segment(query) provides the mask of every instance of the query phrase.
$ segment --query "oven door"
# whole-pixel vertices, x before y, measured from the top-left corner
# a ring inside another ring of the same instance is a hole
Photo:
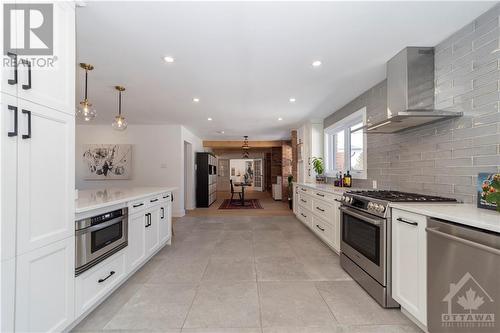
[[[78,273],[85,270],[99,262],[118,250],[126,246],[128,237],[128,219],[126,215],[76,231],[76,272]]]
[[[343,205],[340,209],[341,213],[341,250],[344,254],[383,286],[386,286],[386,276],[385,272],[386,264],[386,219],[377,217]]]

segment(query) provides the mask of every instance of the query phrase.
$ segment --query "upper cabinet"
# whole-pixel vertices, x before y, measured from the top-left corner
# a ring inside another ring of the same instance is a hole
[[[66,113],[73,114],[75,106],[75,19],[74,4],[70,2],[34,3],[30,1],[17,1],[9,6],[3,6],[1,11],[9,10],[6,16],[10,20],[5,22],[4,29],[8,29],[2,36],[3,55],[7,50],[1,70],[1,77],[0,90],[7,94]],[[30,30],[30,26],[39,24],[48,26],[43,31],[48,33],[35,33]],[[29,12],[30,21],[25,23],[24,19],[29,16],[23,14]]]
[[[298,182],[314,182],[316,175],[312,167],[311,161],[313,157],[323,157],[323,148],[324,142],[323,125],[323,121],[311,121],[300,127],[297,132],[298,146]]]

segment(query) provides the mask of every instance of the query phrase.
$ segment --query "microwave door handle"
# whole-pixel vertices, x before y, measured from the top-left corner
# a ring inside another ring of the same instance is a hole
[[[96,225],[81,229],[75,231],[76,236],[84,234],[103,229],[110,226],[114,224],[120,223],[126,218],[122,216]]]
[[[352,210],[347,208],[341,207],[340,206],[340,210],[348,215],[350,215],[360,219],[371,224],[378,226],[382,223],[383,220],[381,219],[376,219],[366,216],[366,215],[355,212]]]
[[[458,242],[471,247],[491,253],[495,255],[500,256],[500,249],[498,249],[479,243],[453,235],[440,231],[439,232],[439,228],[426,227],[426,232],[431,233],[441,237],[446,238],[449,240]]]

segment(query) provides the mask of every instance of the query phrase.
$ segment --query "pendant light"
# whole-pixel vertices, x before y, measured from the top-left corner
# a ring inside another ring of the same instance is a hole
[[[76,115],[78,118],[87,122],[93,120],[96,116],[96,111],[88,100],[88,72],[94,69],[93,65],[84,63],[80,63],[80,67],[85,70],[85,85],[84,100],[80,102],[77,108]]]
[[[249,145],[248,136],[244,136],[244,139],[242,147],[243,153],[243,157],[244,159],[248,159],[249,157],[249,151],[250,147]]]
[[[117,116],[116,116],[114,121],[112,125],[113,129],[117,130],[118,131],[122,131],[126,129],[128,124],[127,123],[126,119],[122,116],[121,111],[121,102],[122,92],[125,91],[125,88],[121,86],[115,86],[115,88],[119,93],[119,111]]]

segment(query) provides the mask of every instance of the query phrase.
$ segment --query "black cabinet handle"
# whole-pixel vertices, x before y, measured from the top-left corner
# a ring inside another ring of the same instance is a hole
[[[300,199],[302,202],[307,203],[307,201],[303,199]]]
[[[416,222],[411,221],[403,219],[404,218],[397,218],[396,220],[400,222],[402,222],[410,225],[417,226],[418,226],[418,223]]]
[[[342,203],[343,201],[339,199],[333,199],[336,201]]]
[[[175,201],[174,200],[174,196],[172,192],[171,197],[171,202]]]
[[[306,218],[308,217],[302,213],[301,214],[302,216]]]
[[[18,82],[18,67],[17,56],[15,53],[9,52],[7,54],[12,60],[13,58],[14,66],[14,78],[12,79],[8,79],[8,84],[11,85],[16,85]]]
[[[317,224],[316,223],[316,227],[320,230],[324,232],[326,230],[320,226]]]
[[[27,139],[31,138],[31,111],[23,109],[22,108],[22,113],[25,114],[27,114],[28,118],[28,125],[27,123],[28,130],[28,134],[24,134],[22,135],[22,139]]]
[[[300,189],[305,192],[307,191],[307,190],[303,188]]]
[[[317,206],[316,209],[322,212],[326,211],[325,210]]]
[[[161,219],[164,219],[165,217],[165,211],[164,207],[161,207]]]
[[[141,204],[137,204],[133,205],[133,208],[136,208],[144,205],[144,203],[139,203]]]
[[[21,59],[21,62],[22,64],[27,66],[28,68],[28,84],[23,84],[22,87],[24,90],[28,90],[31,89],[31,63],[29,60],[25,59]]]
[[[169,195],[165,195],[167,196],[163,196],[163,199],[165,199],[169,197]]]
[[[98,283],[101,283],[105,281],[115,274],[115,271],[110,271],[109,275],[106,277],[102,279],[100,279],[99,278]]]
[[[8,137],[18,136],[18,109],[16,106],[8,105],[8,110],[14,111],[14,131],[8,132]]]
[[[324,197],[325,195],[320,193],[316,193],[317,196]]]
[[[150,200],[151,203],[155,202],[159,200],[157,197],[156,199],[154,199]]]

